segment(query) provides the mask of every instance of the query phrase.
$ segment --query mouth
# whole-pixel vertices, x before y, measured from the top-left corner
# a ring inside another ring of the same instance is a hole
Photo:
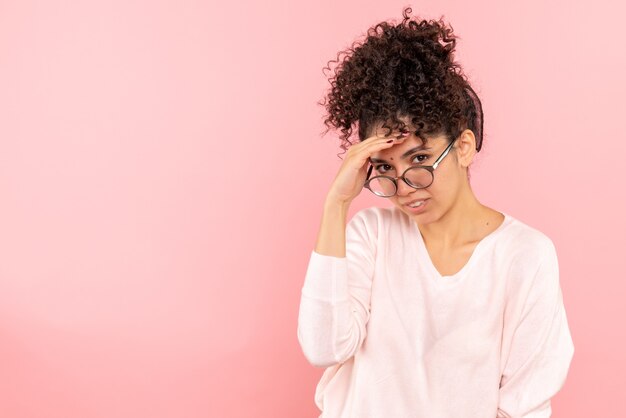
[[[428,199],[418,199],[414,200],[403,205],[409,208],[415,208],[423,206]]]

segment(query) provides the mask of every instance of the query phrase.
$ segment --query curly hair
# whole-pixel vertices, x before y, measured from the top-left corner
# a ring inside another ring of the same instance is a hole
[[[354,143],[350,141],[354,125],[358,125],[358,136],[360,141],[365,140],[376,122],[383,122],[383,128],[389,129],[388,135],[397,130],[406,133],[409,128],[426,143],[428,136],[444,134],[450,141],[460,135],[463,130],[470,129],[475,135],[477,152],[482,148],[483,118],[481,101],[470,85],[459,64],[454,61],[453,56],[457,37],[453,33],[453,29],[442,20],[410,19],[411,7],[406,7],[403,12],[403,19],[398,25],[382,22],[370,28],[364,41],[356,41],[348,49],[337,54],[337,60],[331,60],[325,68],[329,70],[331,62],[339,62],[332,77],[329,81],[332,87],[325,101],[317,104],[324,105],[329,115],[324,119],[325,135],[331,127],[341,130],[341,149],[345,151]],[[411,121],[409,127],[397,117],[408,116]],[[341,63],[339,58],[342,54],[346,55]]]

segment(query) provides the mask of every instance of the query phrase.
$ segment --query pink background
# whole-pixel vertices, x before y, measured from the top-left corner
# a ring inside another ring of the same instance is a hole
[[[322,371],[307,364],[296,338],[298,305],[306,266],[316,238],[324,196],[341,162],[336,134],[321,137],[323,109],[317,104],[329,86],[322,68],[370,26],[384,19],[400,19],[404,1],[293,2],[103,1],[0,1],[0,370],[0,416],[9,418],[182,417],[318,417],[312,395]],[[481,202],[516,217],[552,237],[559,254],[562,287],[576,351],[566,385],[553,401],[554,417],[610,417],[623,409],[626,326],[625,280],[624,115],[626,53],[623,44],[624,8],[605,0],[590,2],[465,2],[434,0],[412,4],[415,14],[434,19],[444,15],[460,37],[457,55],[485,105],[485,142],[472,170],[472,185]],[[350,216],[363,207],[388,204],[363,193],[351,206]]]

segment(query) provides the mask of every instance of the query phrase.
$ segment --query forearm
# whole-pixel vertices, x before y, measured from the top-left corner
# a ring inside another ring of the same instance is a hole
[[[346,238],[345,240],[347,215],[350,202],[342,202],[328,197],[325,201],[321,222],[315,247],[315,251],[319,254],[337,257],[346,257]]]

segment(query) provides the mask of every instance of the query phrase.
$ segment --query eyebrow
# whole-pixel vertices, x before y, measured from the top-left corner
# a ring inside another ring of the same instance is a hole
[[[433,148],[429,147],[425,147],[422,143],[422,145],[412,148],[405,152],[401,157],[401,159],[407,158],[407,157],[416,152],[422,150],[430,150]],[[372,163],[386,163],[387,161],[383,159],[379,159],[371,157],[369,158]]]

